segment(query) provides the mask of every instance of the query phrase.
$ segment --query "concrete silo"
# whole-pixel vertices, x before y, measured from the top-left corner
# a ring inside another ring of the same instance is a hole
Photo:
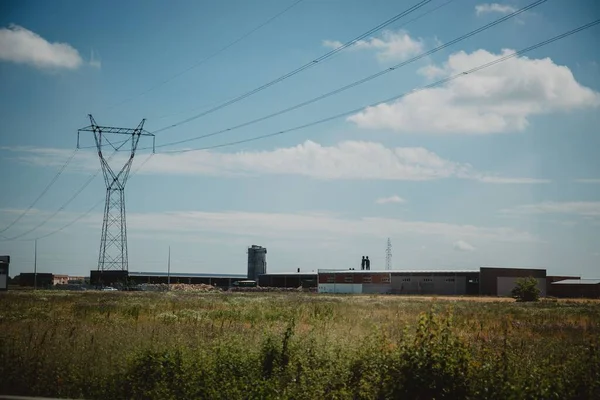
[[[248,248],[248,264],[247,279],[252,280],[258,281],[258,276],[262,274],[266,274],[267,270],[266,261],[266,257],[267,249],[261,246],[253,245]]]

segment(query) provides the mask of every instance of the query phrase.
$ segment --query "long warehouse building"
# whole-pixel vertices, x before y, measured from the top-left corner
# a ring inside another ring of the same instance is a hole
[[[321,269],[314,273],[288,273],[264,274],[259,276],[259,285],[264,286],[283,286],[287,287],[316,286],[319,293],[362,293],[432,295],[470,295],[509,296],[511,291],[515,286],[517,279],[525,277],[532,277],[536,279],[542,296],[547,295],[547,278],[545,269],[485,267],[478,269],[434,270],[341,270]]]

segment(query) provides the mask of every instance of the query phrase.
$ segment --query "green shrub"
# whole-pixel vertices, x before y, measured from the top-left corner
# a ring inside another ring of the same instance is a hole
[[[531,276],[527,278],[520,278],[516,280],[516,285],[511,292],[512,296],[521,302],[534,302],[539,300],[540,294],[540,290],[537,286],[537,280]]]
[[[396,360],[396,366],[388,378],[390,389],[387,397],[414,399],[458,399],[467,397],[468,389],[470,354],[466,345],[452,331],[452,315],[441,317],[431,310],[420,316],[414,339],[402,341]]]

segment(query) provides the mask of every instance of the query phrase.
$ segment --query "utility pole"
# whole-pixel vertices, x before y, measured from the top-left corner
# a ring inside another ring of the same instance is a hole
[[[170,262],[171,256],[170,258],[171,250],[170,252],[170,247],[169,245],[168,258],[168,290],[170,290]]]
[[[389,237],[387,241],[386,254],[386,270],[391,270],[392,268],[392,247],[391,240]]]
[[[37,239],[35,240],[34,251],[34,290],[38,289],[37,288]]]

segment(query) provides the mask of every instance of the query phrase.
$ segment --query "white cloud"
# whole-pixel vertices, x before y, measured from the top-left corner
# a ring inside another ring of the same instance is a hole
[[[591,184],[600,184],[600,178],[582,178],[581,179],[577,179],[574,181],[578,183]]]
[[[453,241],[472,238],[481,241],[516,243],[528,243],[539,242],[538,238],[528,232],[506,227],[488,227],[440,222],[420,221],[411,221],[395,218],[364,217],[348,218],[329,213],[270,213],[235,211],[211,212],[189,211],[175,211],[171,212],[139,213],[127,213],[128,234],[192,235],[200,237],[218,234],[238,236],[277,239],[284,237],[289,239],[318,238],[378,237],[382,238],[420,235],[428,237],[440,237]],[[44,232],[52,230],[81,215],[76,212],[60,212],[40,231]],[[78,221],[74,227],[85,225],[89,228],[101,229],[102,217],[100,213],[95,212]],[[51,214],[51,211],[41,211],[36,214],[26,216],[23,230]],[[0,209],[0,220],[13,218],[12,213],[3,213]]]
[[[555,64],[551,59],[530,59],[526,57],[515,57],[499,64],[456,79],[442,86],[416,92],[391,103],[385,103],[363,110],[347,119],[360,127],[370,129],[389,129],[401,132],[484,134],[524,130],[528,125],[529,116],[600,106],[600,94],[579,84],[568,67]],[[460,52],[452,54],[444,65],[426,67],[419,72],[427,77],[442,76],[452,76],[490,62],[514,52],[510,50],[503,50],[501,54],[494,54],[484,50],[478,50],[472,53]]]
[[[453,249],[457,251],[466,252],[471,252],[475,250],[475,247],[463,240],[459,240],[453,243]]]
[[[515,12],[517,9],[511,6],[505,4],[493,3],[485,3],[477,5],[475,8],[477,16],[478,15],[489,13],[493,13],[508,14]]]
[[[407,201],[397,195],[394,195],[389,197],[380,198],[376,200],[376,204],[380,204],[399,203],[404,203]]]
[[[409,34],[404,31],[393,32],[391,31],[384,31],[381,38],[372,38],[357,41],[350,49],[361,50],[375,50],[380,61],[385,61],[396,60],[394,61],[404,60],[423,51],[424,45],[421,39],[412,39]],[[324,40],[323,45],[330,48],[337,48],[343,45],[340,41]]]
[[[483,183],[509,184],[542,184],[551,183],[551,180],[547,179],[523,178],[516,178],[504,177],[489,175],[478,174],[474,174],[473,178]]]
[[[555,202],[549,201],[545,202],[518,206],[514,208],[501,210],[502,213],[513,214],[564,214],[577,215],[587,217],[600,217],[600,202],[586,202],[582,201],[576,202]]]
[[[493,228],[435,222],[413,221],[391,218],[377,218],[367,217],[352,219],[323,214],[260,213],[241,212],[178,212],[128,215],[128,230],[130,226],[146,232],[153,231],[215,232],[240,235],[254,235],[278,237],[297,234],[311,236],[315,233],[330,235],[357,236],[373,236],[385,238],[390,236],[411,235],[441,236],[456,240],[463,237],[512,242],[531,242],[537,240],[534,236],[526,232],[504,227]]]
[[[242,151],[231,153],[203,151],[155,154],[139,173],[151,174],[205,175],[234,177],[270,175],[299,175],[316,179],[389,180],[420,181],[448,178],[470,179],[486,183],[511,184],[547,183],[547,180],[515,177],[502,177],[477,171],[471,165],[450,161],[424,148],[418,147],[403,147],[389,148],[379,143],[358,141],[345,141],[333,146],[324,146],[310,140],[295,146],[262,151]],[[60,167],[71,151],[62,149],[17,147],[7,149],[18,154],[16,158],[21,161],[44,167]],[[79,171],[97,170],[99,166],[97,155],[92,151],[81,151],[76,154],[69,168]],[[112,160],[111,165],[122,165],[125,159],[125,154]],[[133,171],[143,157],[139,155],[134,163]]]
[[[38,68],[57,69],[63,68],[68,69],[77,69],[84,63],[77,50],[67,43],[61,43],[57,42],[51,43],[37,34],[22,27],[16,25],[12,25],[7,28],[0,28],[0,60],[23,64],[27,64]]]
[[[324,47],[333,48],[331,49],[336,49],[344,45],[342,42],[333,40],[322,40],[324,41],[322,43]]]

